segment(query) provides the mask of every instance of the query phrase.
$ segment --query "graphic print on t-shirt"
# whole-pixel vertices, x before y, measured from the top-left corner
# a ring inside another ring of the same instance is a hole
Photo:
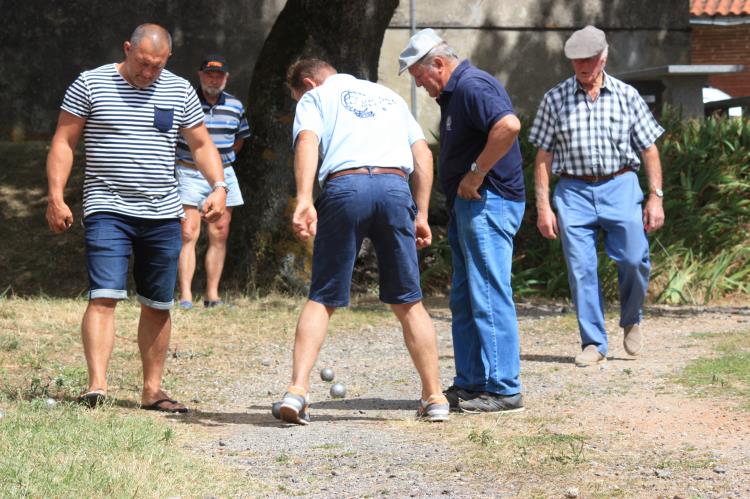
[[[386,111],[388,107],[394,105],[395,100],[383,97],[369,97],[362,93],[351,91],[344,91],[341,95],[341,101],[343,106],[349,111],[359,118],[369,118],[374,117],[378,108]]]

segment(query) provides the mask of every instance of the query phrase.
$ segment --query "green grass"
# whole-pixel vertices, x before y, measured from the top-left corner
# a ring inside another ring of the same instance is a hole
[[[0,420],[0,487],[3,497],[71,497],[89,496],[110,497],[147,497],[225,495],[241,490],[250,492],[257,484],[231,478],[220,464],[194,456],[182,450],[181,435],[167,422],[150,417],[130,414],[125,418],[117,408],[107,407],[93,411],[63,402],[49,409],[43,398],[12,405]]]
[[[707,396],[716,395],[725,395],[738,396],[742,399],[744,407],[750,410],[750,333],[731,333],[711,335],[692,335],[698,339],[720,341],[716,347],[716,354],[711,357],[695,359],[689,362],[677,378],[680,383],[695,389],[696,394]]]

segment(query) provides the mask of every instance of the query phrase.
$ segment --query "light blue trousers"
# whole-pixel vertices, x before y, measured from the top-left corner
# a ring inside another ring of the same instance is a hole
[[[511,267],[514,237],[520,225],[525,206],[524,202],[510,201],[487,189],[481,189],[482,200],[471,201],[455,198],[448,235],[452,251],[453,270],[450,303],[452,315],[452,332],[456,373],[454,384],[461,388],[504,395],[515,395],[521,391],[519,338],[516,312],[511,290]]]
[[[607,336],[605,329],[604,306],[597,270],[597,240],[599,233],[603,233],[605,249],[608,255],[617,265],[621,309],[620,314],[620,327],[640,323],[642,316],[642,309],[648,285],[650,268],[649,247],[642,218],[643,193],[639,185],[636,173],[630,172],[605,181],[596,183],[588,183],[574,179],[560,178],[553,197],[565,260],[568,268],[569,284],[576,310],[583,348],[595,344],[600,353],[606,355],[608,347]]]

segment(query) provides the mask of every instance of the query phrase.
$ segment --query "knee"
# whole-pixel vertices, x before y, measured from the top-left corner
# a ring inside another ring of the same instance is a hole
[[[217,244],[221,245],[225,244],[228,238],[229,232],[229,224],[222,222],[217,222],[211,229],[211,245]]]
[[[117,300],[109,298],[94,298],[89,301],[88,305],[88,309],[98,313],[113,313],[115,308],[117,304]]]
[[[648,272],[650,268],[650,261],[648,255],[638,256],[640,255],[627,255],[619,262],[620,270],[622,271],[631,273],[636,272],[642,272],[644,271]]]
[[[200,233],[200,222],[196,223],[189,220],[185,220],[182,224],[182,238],[183,244],[191,244],[196,242],[199,237]]]

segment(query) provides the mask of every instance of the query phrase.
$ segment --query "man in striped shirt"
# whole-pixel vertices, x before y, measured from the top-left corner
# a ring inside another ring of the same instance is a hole
[[[606,74],[607,46],[605,34],[591,25],[573,33],[565,45],[565,56],[572,61],[575,75],[559,84],[546,93],[540,105],[528,139],[538,147],[535,163],[536,202],[538,214],[537,227],[545,238],[555,239],[559,234],[568,268],[569,282],[576,310],[583,349],[575,358],[576,365],[583,367],[605,362],[608,346],[600,287],[597,272],[597,237],[602,231],[607,255],[617,263],[621,307],[620,325],[624,330],[624,350],[631,355],[639,354],[643,341],[640,325],[650,272],[649,246],[646,233],[659,229],[664,223],[661,165],[655,141],[663,132],[636,89]],[[641,162],[642,157],[650,193],[642,210],[644,197],[637,175]],[[549,184],[552,173],[559,176],[553,198],[556,214],[552,210],[549,198]]]
[[[78,400],[93,407],[105,400],[107,392],[106,372],[113,348],[115,335],[115,308],[118,300],[127,299],[127,276],[129,257],[134,254],[133,274],[141,310],[138,332],[138,343],[142,359],[144,383],[141,399],[142,408],[168,412],[188,412],[184,405],[170,398],[160,387],[171,330],[170,310],[172,306],[181,240],[180,222],[183,212],[174,175],[174,151],[178,133],[184,135],[202,172],[215,188],[204,204],[204,218],[208,221],[218,220],[225,212],[226,190],[220,158],[203,122],[203,114],[197,96],[188,82],[164,69],[171,52],[171,36],[161,25],[145,24],[138,27],[124,44],[124,60],[82,73],[66,92],[47,161],[48,191],[47,222],[53,233],[61,233],[72,227],[73,215],[62,195],[71,172],[76,145],[83,133],[86,153],[83,205],[87,264],[90,284],[89,302],[82,321],[82,337],[89,377],[88,388]]]
[[[209,133],[220,154],[223,163],[225,180],[228,186],[227,208],[223,216],[217,221],[207,225],[208,245],[205,257],[206,283],[204,306],[208,308],[223,304],[219,297],[219,283],[223,269],[226,253],[226,246],[233,207],[244,203],[234,170],[232,165],[246,138],[251,135],[242,103],[233,96],[224,91],[229,75],[226,61],[221,55],[209,55],[203,61],[199,69],[200,88],[198,92]],[[184,139],[178,137],[176,153],[176,174],[180,187],[180,195],[185,213],[182,228],[183,246],[180,254],[179,267],[180,308],[192,309],[192,281],[196,266],[195,250],[201,227],[200,207],[203,201],[211,192],[211,186],[197,169],[188,145]]]

